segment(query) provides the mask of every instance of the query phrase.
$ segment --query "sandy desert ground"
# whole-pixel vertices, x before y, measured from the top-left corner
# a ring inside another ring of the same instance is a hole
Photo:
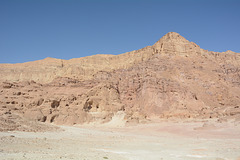
[[[118,160],[161,160],[159,159],[168,160],[196,160],[200,159],[209,160],[240,160],[240,125],[230,121],[220,123],[215,120],[210,120],[170,121],[165,121],[135,125],[136,126],[130,125],[126,127],[111,127],[107,125],[98,125],[97,127],[92,125],[78,126],[60,126],[61,129],[57,131],[47,132],[22,132],[18,131],[6,132],[0,132],[0,159],[8,160],[19,159],[30,160],[46,159],[44,160],[66,159],[99,160],[103,159]]]

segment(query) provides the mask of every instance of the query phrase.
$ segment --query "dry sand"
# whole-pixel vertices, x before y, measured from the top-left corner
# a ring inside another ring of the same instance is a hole
[[[168,122],[164,121],[156,123],[144,124],[133,126],[113,128],[105,125],[96,127],[92,126],[76,126],[72,127],[68,126],[60,126],[65,131],[45,132],[21,132],[17,131],[7,132],[0,132],[0,159],[8,160],[13,159],[35,160],[42,159],[47,160],[64,159],[99,160],[103,159],[120,160],[144,160],[148,159],[157,160],[163,159],[170,160],[180,159],[185,160],[191,159],[196,160],[200,159],[209,160],[236,160],[240,159],[240,125],[232,122],[217,123],[215,120],[209,120],[206,122],[201,120],[194,122],[193,121],[182,121]]]

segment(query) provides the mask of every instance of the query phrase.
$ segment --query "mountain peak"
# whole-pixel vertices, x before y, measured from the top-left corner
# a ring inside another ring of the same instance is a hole
[[[199,46],[194,43],[189,41],[182,36],[178,33],[174,32],[170,32],[165,35],[158,41],[152,46],[155,48],[156,52],[168,54],[174,55],[178,54],[185,55],[193,52],[197,52],[200,48]]]
[[[172,42],[189,43],[191,43],[182,36],[178,33],[174,32],[170,32],[165,35],[157,42],[156,43]]]

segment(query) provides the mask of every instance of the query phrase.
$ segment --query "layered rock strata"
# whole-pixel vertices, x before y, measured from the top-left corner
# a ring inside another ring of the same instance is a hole
[[[20,64],[0,64],[0,113],[2,126],[6,126],[9,120],[14,123],[20,120],[26,119],[42,122],[69,125],[80,124],[93,122],[106,123],[112,120],[114,116],[120,113],[124,116],[124,121],[137,123],[140,122],[145,122],[154,118],[218,118],[220,122],[225,119],[232,119],[236,121],[240,121],[240,54],[229,51],[220,53],[204,50],[194,43],[187,40],[177,33],[170,32],[153,45],[139,50],[126,53],[119,55],[97,55],[88,57],[65,60],[50,58],[42,60]],[[2,127],[2,130],[8,130],[8,127]],[[16,125],[15,128],[22,127]]]

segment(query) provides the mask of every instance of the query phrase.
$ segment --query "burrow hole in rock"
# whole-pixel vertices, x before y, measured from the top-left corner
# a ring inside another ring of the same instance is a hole
[[[53,100],[51,104],[52,109],[53,108],[57,108],[60,104],[60,101],[54,100]]]
[[[50,122],[50,123],[54,122],[54,121],[57,116],[58,115],[55,115],[51,117]]]

